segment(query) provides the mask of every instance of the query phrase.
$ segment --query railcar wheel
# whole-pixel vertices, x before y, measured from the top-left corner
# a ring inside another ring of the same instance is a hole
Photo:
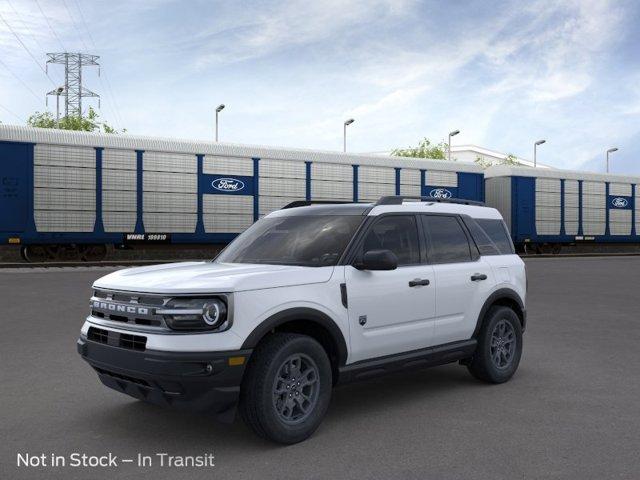
[[[49,255],[47,251],[47,246],[43,245],[24,245],[21,251],[21,254],[24,260],[29,263],[35,263],[47,261],[49,259]]]
[[[79,250],[80,256],[81,261],[92,262],[102,261],[105,259],[107,252],[106,245],[100,244],[94,245],[86,245],[80,246]]]

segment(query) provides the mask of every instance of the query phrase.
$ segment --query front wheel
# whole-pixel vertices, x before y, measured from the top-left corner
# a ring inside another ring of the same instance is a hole
[[[502,306],[493,306],[487,313],[477,338],[478,344],[477,349],[467,368],[475,378],[491,383],[502,383],[508,381],[514,374],[518,367],[522,352],[523,344],[521,323],[517,315],[512,309]]]
[[[261,342],[253,354],[241,387],[240,413],[246,424],[262,437],[282,444],[293,444],[306,439],[318,428],[327,410],[331,396],[332,380],[332,372],[330,362],[326,353],[322,346],[312,338],[305,335],[289,333],[275,333]]]

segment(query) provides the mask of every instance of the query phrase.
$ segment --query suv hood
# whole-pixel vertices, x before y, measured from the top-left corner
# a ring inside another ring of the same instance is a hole
[[[310,267],[255,264],[240,264],[201,262],[182,262],[123,269],[100,278],[94,283],[94,287],[108,289],[149,293],[172,294],[183,294],[218,293],[273,288],[326,282],[330,279],[334,267]]]

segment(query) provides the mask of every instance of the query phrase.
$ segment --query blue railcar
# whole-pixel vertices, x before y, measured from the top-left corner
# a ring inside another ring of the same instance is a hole
[[[485,170],[486,203],[500,211],[510,229],[515,244],[524,250],[558,254],[563,245],[589,243],[640,243],[640,202],[636,202],[640,177],[550,169],[536,169],[524,167],[496,166]]]
[[[78,251],[82,258],[93,260],[104,256],[105,246],[155,242],[178,244],[226,244],[261,216],[296,200],[376,201],[381,196],[395,194],[459,198],[484,201],[483,171],[475,165],[418,159],[227,144],[211,142],[89,133],[0,125],[0,243],[22,245],[23,256],[33,259],[55,258],[59,249]]]

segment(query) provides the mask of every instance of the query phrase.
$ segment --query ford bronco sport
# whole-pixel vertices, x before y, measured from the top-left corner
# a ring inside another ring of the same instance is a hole
[[[125,269],[105,276],[94,282],[89,315],[82,328],[77,349],[106,386],[148,402],[212,413],[230,422],[238,408],[243,419],[259,435],[283,444],[303,441],[316,430],[328,409],[333,385],[395,370],[460,362],[476,379],[497,384],[510,380],[518,366],[524,345],[526,280],[524,263],[515,253],[506,227],[498,211],[471,202],[387,196],[372,204],[330,204],[286,207],[261,219],[234,240],[213,261],[189,262]]]

